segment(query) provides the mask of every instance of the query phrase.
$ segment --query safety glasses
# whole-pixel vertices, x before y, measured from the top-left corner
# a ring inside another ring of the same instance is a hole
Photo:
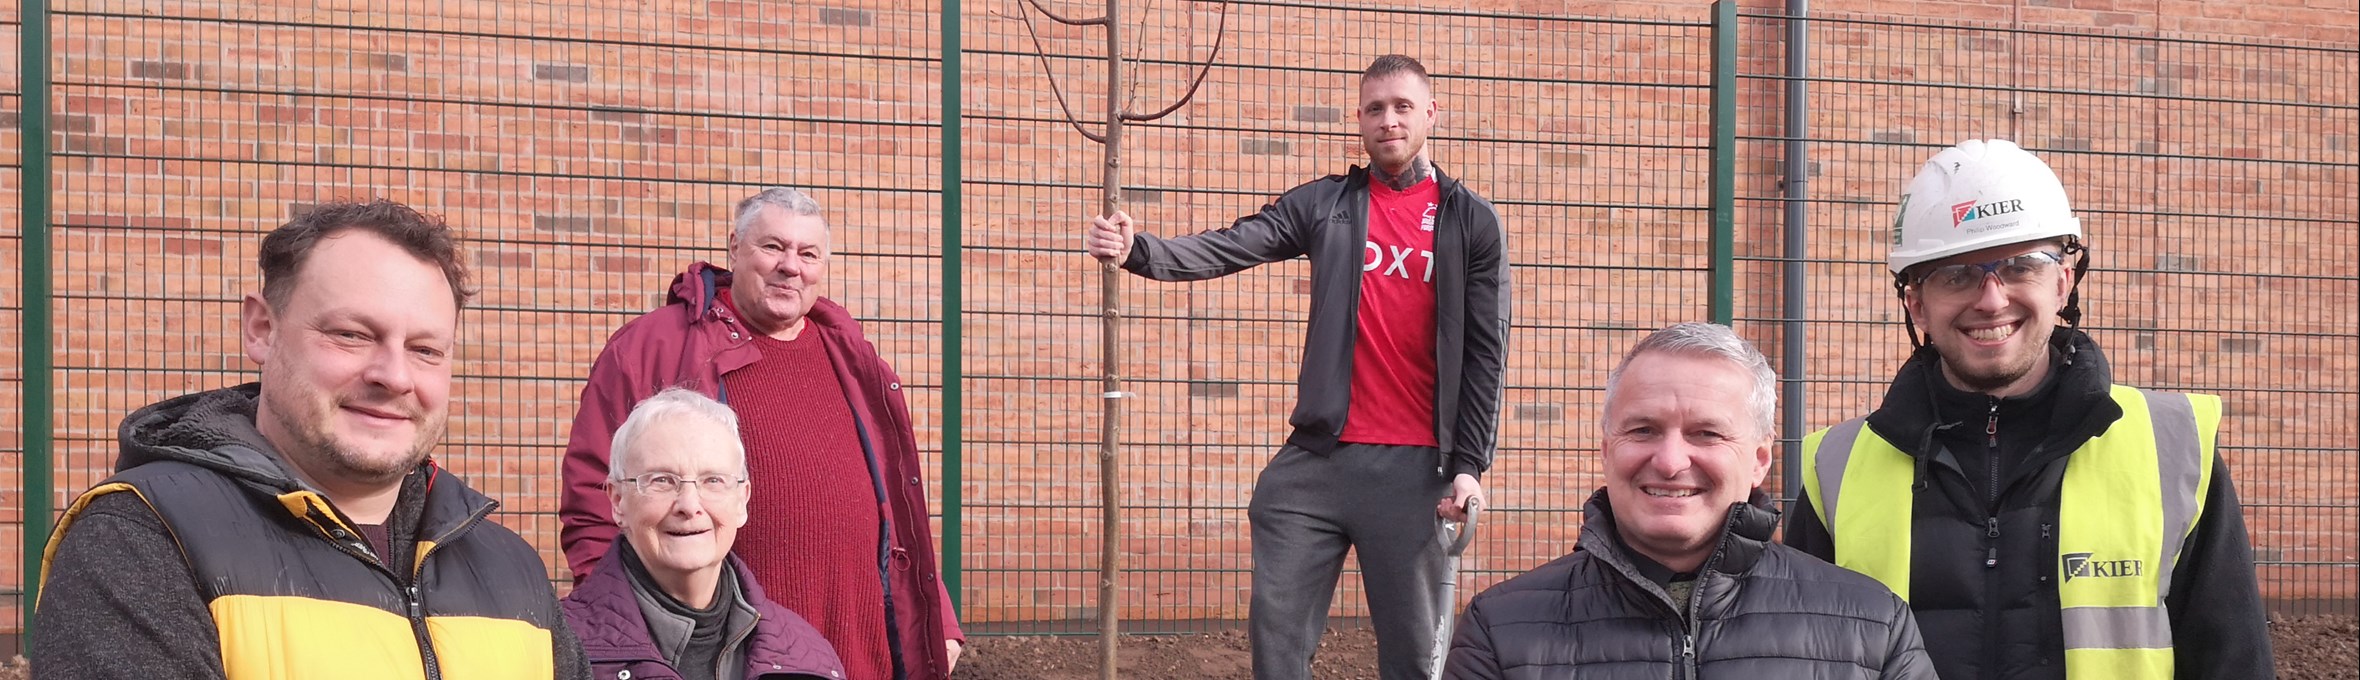
[[[2063,255],[2050,251],[2036,251],[1985,263],[1962,263],[1933,268],[1913,284],[1921,294],[1945,298],[1969,297],[1979,292],[1987,278],[1996,277],[2004,287],[2021,288],[2051,281],[2063,264]]]

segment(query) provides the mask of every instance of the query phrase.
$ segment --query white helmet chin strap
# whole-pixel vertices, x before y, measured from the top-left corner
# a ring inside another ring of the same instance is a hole
[[[2066,302],[2059,312],[2059,316],[2066,326],[2078,328],[2082,317],[2082,311],[2079,306],[2079,287],[2088,274],[2092,253],[2091,249],[2078,239],[2068,239],[2064,245],[2063,254],[2069,256],[2080,253],[2074,265],[2074,280]]]

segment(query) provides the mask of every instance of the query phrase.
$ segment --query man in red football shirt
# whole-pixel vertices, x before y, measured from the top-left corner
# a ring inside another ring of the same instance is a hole
[[[1508,322],[1508,278],[1503,228],[1491,204],[1434,166],[1423,151],[1439,113],[1425,68],[1410,57],[1390,55],[1375,60],[1360,77],[1358,120],[1371,165],[1303,184],[1226,228],[1168,239],[1139,232],[1128,214],[1095,217],[1083,237],[1089,254],[1152,280],[1187,281],[1220,277],[1266,263],[1308,256],[1312,264],[1312,301],[1291,435],[1260,476],[1249,508],[1254,566],[1250,628],[1255,676],[1258,680],[1306,679],[1347,548],[1358,551],[1385,679],[1424,678],[1435,666],[1438,592],[1450,573],[1436,541],[1436,514],[1454,520],[1483,497],[1479,477],[1492,464]],[[1401,499],[1437,499],[1433,506]]]
[[[577,583],[596,567],[617,533],[606,494],[610,439],[635,404],[667,387],[685,386],[729,404],[738,416],[754,494],[736,551],[772,599],[809,620],[838,652],[851,680],[937,680],[948,677],[964,640],[938,575],[912,422],[899,379],[844,308],[819,295],[831,255],[829,230],[817,203],[800,191],[773,187],[738,203],[728,247],[728,271],[698,261],[675,279],[666,305],[628,322],[614,333],[590,370],[562,467],[561,540]]]

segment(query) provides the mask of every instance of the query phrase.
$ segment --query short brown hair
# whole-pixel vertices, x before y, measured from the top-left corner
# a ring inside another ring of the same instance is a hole
[[[313,250],[324,239],[349,230],[359,230],[382,237],[414,257],[433,264],[442,271],[453,292],[454,303],[462,307],[477,292],[469,284],[469,273],[460,258],[456,239],[448,225],[439,218],[425,215],[395,201],[376,199],[365,203],[335,202],[315,206],[269,233],[263,241],[259,261],[264,280],[263,297],[273,309],[283,309],[297,284],[298,275]]]
[[[1363,82],[1373,79],[1407,73],[1414,74],[1424,84],[1431,87],[1431,81],[1426,69],[1418,60],[1404,55],[1388,54],[1377,58],[1365,69],[1361,77]]]

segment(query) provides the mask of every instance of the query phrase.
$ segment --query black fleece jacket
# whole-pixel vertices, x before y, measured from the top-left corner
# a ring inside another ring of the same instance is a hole
[[[2002,400],[1957,389],[1942,375],[1939,355],[1929,346],[1918,351],[1900,370],[1880,407],[1867,417],[1867,428],[1920,461],[1924,487],[1913,499],[1910,600],[1935,665],[1949,680],[2065,678],[2056,536],[2062,480],[2070,453],[2120,420],[2123,411],[2108,394],[2113,383],[2106,357],[2084,332],[2060,326],[2052,336],[2050,375],[2031,393]],[[2202,516],[2187,539],[2166,598],[2178,678],[2241,679],[2274,677],[2266,610],[2256,583],[2251,547],[2225,456],[2216,456]],[[1835,545],[1806,492],[1786,518],[1783,542],[1822,559],[1833,560]],[[1995,517],[1999,539],[1987,536]]]
[[[1332,175],[1295,187],[1262,209],[1222,229],[1169,238],[1137,233],[1123,269],[1159,281],[1195,281],[1229,275],[1266,263],[1308,256],[1312,266],[1310,314],[1288,443],[1322,455],[1336,448],[1348,414],[1369,198],[1369,171],[1356,165],[1342,175]],[[1436,353],[1435,429],[1440,449],[1451,461],[1447,475],[1463,473],[1479,477],[1490,467],[1495,447],[1510,311],[1504,229],[1493,205],[1435,167],[1440,203],[1435,233]]]

